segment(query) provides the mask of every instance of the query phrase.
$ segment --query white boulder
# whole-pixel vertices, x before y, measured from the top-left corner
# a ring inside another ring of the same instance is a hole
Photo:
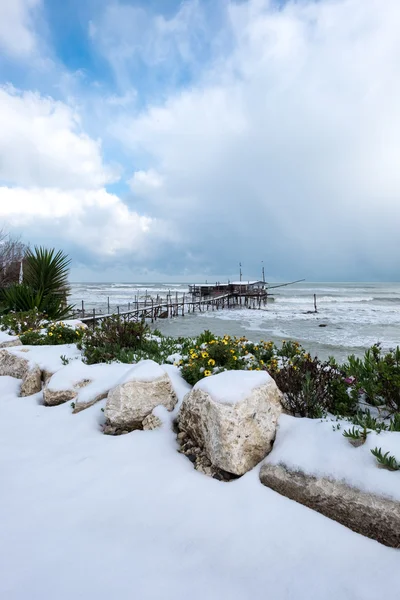
[[[132,369],[132,365],[122,364],[102,364],[88,365],[79,360],[73,360],[50,377],[45,386],[43,391],[44,403],[47,406],[55,406],[69,401],[74,400],[74,412],[78,412],[93,405],[100,400],[107,397],[109,390],[116,386],[121,379],[128,371]]]
[[[117,434],[143,428],[143,422],[156,406],[161,405],[170,411],[174,409],[177,399],[169,376],[159,364],[151,360],[142,360],[131,369],[117,387],[109,392],[105,409],[106,422],[104,432],[110,434]],[[146,428],[150,425],[147,420],[144,424]]]
[[[10,335],[4,332],[0,331],[0,348],[5,348],[10,347],[21,346],[22,344],[18,336],[16,336]]]
[[[184,399],[178,417],[179,429],[189,435],[206,454],[215,467],[236,475],[241,475],[251,469],[270,452],[276,432],[277,421],[282,411],[282,395],[275,382],[266,371],[227,371],[199,381]]]
[[[4,376],[4,375],[22,379],[21,389],[20,392],[21,396],[28,396],[41,391],[42,386],[41,373],[41,369],[27,358],[10,352],[6,349],[2,349],[0,352],[0,376]]]

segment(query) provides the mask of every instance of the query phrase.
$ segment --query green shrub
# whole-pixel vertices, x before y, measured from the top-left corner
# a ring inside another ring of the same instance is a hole
[[[356,401],[363,400],[364,402],[373,406],[384,406],[389,414],[400,413],[400,347],[383,354],[380,344],[376,344],[366,351],[363,358],[357,358],[353,355],[349,356],[348,361],[343,367],[348,377],[353,378],[352,391],[352,395]]]
[[[38,312],[37,308],[26,312],[11,312],[0,317],[0,329],[7,332],[12,335],[19,335],[28,331],[37,329],[44,324],[44,315]]]
[[[56,345],[77,343],[81,341],[85,331],[84,327],[75,329],[62,323],[55,323],[51,324],[43,331],[34,330],[32,331],[28,331],[20,336],[21,342],[25,345]]]
[[[284,396],[284,408],[291,414],[295,416],[314,418],[319,418],[329,413],[342,416],[355,413],[356,403],[347,390],[348,388],[343,373],[332,365],[330,361],[322,362],[316,358],[312,358],[300,350],[292,360],[285,360],[279,369],[273,365],[270,372]]]
[[[86,362],[89,364],[109,362],[115,360],[121,360],[121,356],[126,356],[127,352],[137,350],[142,347],[146,336],[149,332],[148,326],[143,322],[136,322],[125,320],[123,317],[116,316],[102,320],[94,330],[86,330],[82,340],[79,342],[78,347],[82,350]]]

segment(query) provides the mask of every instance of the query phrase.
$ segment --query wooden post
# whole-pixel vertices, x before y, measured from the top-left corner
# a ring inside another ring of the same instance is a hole
[[[120,314],[120,309],[118,305],[117,307],[117,311],[118,317]]]
[[[82,317],[86,316],[85,315],[84,302],[82,299]]]
[[[314,305],[315,313],[319,312],[317,310],[317,305],[316,294],[314,294]]]
[[[95,328],[95,308],[93,308],[93,331]]]
[[[130,302],[128,302],[128,313],[130,310]]]
[[[110,298],[108,295],[107,306],[107,312],[109,315],[110,311]]]
[[[152,303],[151,314],[151,322],[154,322],[154,301],[152,296],[151,305]]]

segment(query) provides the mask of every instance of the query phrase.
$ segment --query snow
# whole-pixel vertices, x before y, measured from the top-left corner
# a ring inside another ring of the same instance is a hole
[[[251,392],[254,389],[270,382],[272,377],[265,371],[246,371],[238,370],[236,371],[227,371],[202,379],[195,385],[195,389],[199,389],[209,394],[214,401],[221,403],[232,405],[246,398]]]
[[[138,431],[118,437],[102,435],[100,426],[104,417],[98,405],[73,415],[68,404],[49,408],[41,405],[41,394],[17,399],[19,381],[8,377],[0,377],[0,515],[0,562],[1,566],[0,597],[9,600],[103,600],[136,598],[140,600],[184,600],[190,595],[191,600],[264,600],[266,596],[284,600],[397,600],[400,581],[400,553],[361,536],[311,510],[285,498],[260,484],[257,468],[240,479],[228,484],[207,477],[194,470],[189,460],[178,452],[171,424],[172,415],[164,410],[162,420],[170,418],[169,425],[153,431]]]
[[[271,453],[265,461],[272,464],[283,464],[293,469],[317,476],[341,480],[361,490],[386,496],[400,501],[400,471],[392,472],[378,467],[377,462],[370,450],[376,447],[382,448],[382,452],[388,451],[400,460],[400,432],[394,432],[368,433],[366,443],[356,449],[343,435],[343,430],[353,428],[347,421],[322,421],[281,415],[278,426],[277,436]],[[340,430],[336,429],[340,422]]]
[[[36,364],[43,370],[54,373],[60,369],[63,365],[62,356],[69,360],[81,359],[81,353],[77,348],[75,344],[63,344],[65,345],[47,346],[41,346],[31,345],[12,347],[7,348],[8,352],[12,353],[22,358],[28,359],[32,364]]]
[[[141,360],[135,366],[130,365],[130,368],[126,374],[119,382],[119,384],[123,384],[132,381],[151,382],[165,375],[165,370],[159,364],[152,360],[148,359],[146,360]]]
[[[79,390],[75,403],[85,403],[91,401],[100,395],[105,393],[117,386],[121,378],[125,375],[132,369],[132,365],[117,363],[88,365],[79,360],[75,360],[58,371],[53,375],[48,384],[49,389],[53,391],[59,391],[73,389],[76,384],[84,380],[90,380],[89,384]]]
[[[166,364],[162,366],[165,372],[169,375],[173,388],[178,399],[178,402],[175,408],[174,413],[175,414],[177,413],[183,400],[187,393],[191,392],[192,386],[185,381],[181,375],[180,370],[175,366]]]
[[[182,359],[182,355],[179,353],[174,353],[170,355],[166,358],[166,360],[167,362],[173,364],[178,364]]]
[[[64,325],[74,329],[83,328],[81,327],[87,328],[87,325],[82,322],[82,321],[75,319],[71,319],[69,320],[65,320],[61,322],[64,324]]]
[[[18,336],[9,335],[9,334],[3,331],[0,331],[0,343],[6,342],[10,342],[15,340],[18,339]]]

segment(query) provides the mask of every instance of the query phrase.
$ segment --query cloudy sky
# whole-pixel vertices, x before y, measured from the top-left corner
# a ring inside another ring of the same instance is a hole
[[[263,260],[269,280],[306,277],[309,281],[400,280],[400,0],[62,0],[0,0],[0,223],[29,243],[62,247],[73,259],[72,280],[127,281],[187,280],[236,275],[241,260],[246,278],[259,275]]]

